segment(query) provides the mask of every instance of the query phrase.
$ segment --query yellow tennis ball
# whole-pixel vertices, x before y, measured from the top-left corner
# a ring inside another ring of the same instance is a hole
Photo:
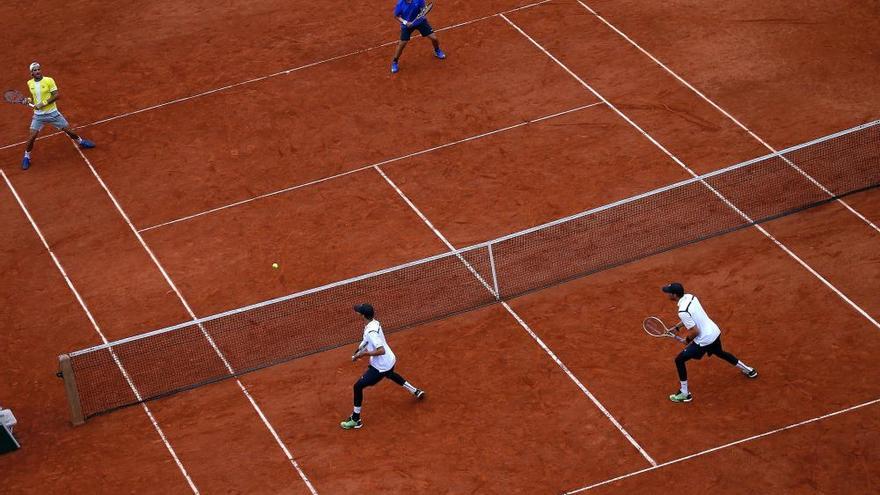
[[[278,269],[279,268],[279,264],[277,263],[273,263],[272,266],[274,269]]]

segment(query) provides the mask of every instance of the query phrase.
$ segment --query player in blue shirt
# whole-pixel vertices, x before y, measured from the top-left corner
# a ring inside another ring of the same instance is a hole
[[[395,19],[401,24],[400,40],[391,65],[391,73],[397,73],[399,69],[399,58],[408,42],[411,38],[412,33],[417,30],[422,36],[430,39],[433,45],[435,56],[440,59],[445,59],[446,55],[440,48],[438,40],[432,28],[425,17],[415,21],[419,12],[425,5],[425,0],[398,0],[394,12]]]

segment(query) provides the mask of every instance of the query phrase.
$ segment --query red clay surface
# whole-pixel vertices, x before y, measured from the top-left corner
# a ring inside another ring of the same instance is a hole
[[[337,423],[351,412],[351,388],[366,364],[350,362],[350,348],[333,351],[247,376],[244,380],[264,403],[267,412],[276,422],[280,432],[296,449],[304,469],[326,493],[347,493],[355,491],[399,493],[538,493],[552,486],[571,486],[556,480],[564,479],[576,485],[649,465],[503,308],[495,306],[414,329],[389,335],[389,341],[399,358],[397,371],[413,383],[428,390],[425,401],[419,402],[388,381],[366,390],[363,413],[364,429],[342,433]],[[388,446],[382,455],[374,455],[373,447]],[[279,391],[290,389],[300,391],[294,396]]]
[[[533,118],[594,102],[595,98],[580,91],[576,82],[548,71],[553,65],[500,19],[493,18],[445,32],[444,46],[457,55],[441,62],[432,56],[427,41],[415,42],[401,61],[408,78],[393,78],[385,70],[387,55],[376,50],[163,109],[103,125],[90,131],[90,137],[104,145],[94,153],[93,162],[112,188],[127,191],[123,204],[137,226],[143,228],[194,213],[350,170]]]
[[[397,194],[388,194],[390,187],[375,170],[367,170],[355,177],[325,183],[144,233],[145,238],[184,293],[192,296],[190,302],[199,314],[206,315],[228,310],[242,305],[241,294],[249,294],[249,304],[330,283],[444,252],[446,248],[439,239],[421,225],[421,221]],[[271,267],[277,261],[279,269]]]
[[[565,115],[385,166],[385,171],[449,240],[458,248],[495,238],[689,178],[683,170],[668,166],[669,159],[603,104]]]
[[[55,376],[57,361],[50,356],[60,349],[79,348],[97,343],[95,332],[19,208],[11,192],[4,184],[0,196],[0,264],[5,280],[0,286],[3,330],[0,334],[0,348],[4,352],[3,367],[4,378],[0,384],[0,395],[3,407],[11,407],[19,421],[16,433],[26,447],[16,453],[0,457],[4,493],[90,492],[100,487],[109,492],[145,492],[159,486],[170,492],[186,492],[188,488],[147,418],[138,406],[121,412],[111,421],[91,425],[87,428],[72,428],[67,419],[63,387]]]
[[[651,455],[663,462],[877,398],[879,330],[752,228],[514,300],[512,306]],[[409,46],[399,76],[386,74],[391,46],[91,127],[100,148],[87,153],[138,228],[594,102],[596,98],[498,17],[441,32],[450,59],[436,62],[423,39]],[[403,374],[430,392],[420,404],[387,382],[367,391],[364,430],[343,433],[337,426],[350,408],[350,386],[361,371],[340,348],[242,378],[320,494],[356,491],[530,493],[575,489],[645,468],[649,465],[521,327],[498,306],[389,336]],[[352,5],[339,20],[332,42],[316,8],[281,8],[272,0],[236,9],[198,2],[171,6],[162,2],[127,10],[111,20],[82,1],[68,5],[33,46],[27,22],[17,22],[0,35],[7,46],[32,46],[3,62],[7,75],[39,58],[64,91],[62,110],[73,122],[82,123],[375,45],[395,37],[388,5]],[[606,16],[778,149],[879,117],[875,64],[877,20],[867,5],[780,7],[753,2],[709,9],[679,2],[656,5],[596,2]],[[4,185],[0,203],[5,328],[0,341],[8,359],[0,400],[17,411],[24,450],[0,458],[0,469],[12,493],[87,491],[190,493],[188,485],[139,406],[94,419],[81,429],[67,426],[63,390],[54,373],[57,354],[100,342]],[[368,171],[144,233],[197,313],[217,311],[438,252],[443,246],[375,171]],[[442,233],[458,245],[482,240],[682,179],[685,172],[604,107],[594,107],[384,166]],[[16,171],[21,147],[0,150],[1,162],[106,335],[113,339],[180,321],[188,314],[71,145],[62,137],[40,140],[32,171]],[[703,172],[766,153],[763,147],[574,2],[550,2],[509,17],[696,171]],[[658,469],[601,489],[631,491],[675,487],[680,491],[832,491],[844,479],[857,490],[870,491],[878,480],[874,405],[686,462],[704,477],[682,486],[681,466]],[[235,382],[227,381],[149,404],[181,461],[202,492],[309,493]],[[766,227],[873,316],[877,318],[877,234],[836,204],[772,222]],[[656,288],[674,277],[688,284],[725,329],[725,346],[762,370],[760,379],[749,382],[715,359],[690,364],[695,402],[680,408],[664,399],[675,388],[674,344],[644,338],[638,324],[647,313],[672,313]],[[449,2],[431,18],[436,27],[472,19],[526,2]],[[0,112],[0,146],[25,137],[27,114],[6,105]],[[846,198],[870,220],[880,219],[877,190]],[[402,127],[410,134],[405,146],[394,133]]]
[[[749,229],[683,248],[514,300],[511,306],[526,317],[528,323],[632,433],[661,462],[879,397],[877,362],[872,357],[880,348],[880,332],[757,231]],[[683,407],[665,399],[679,386],[673,360],[679,348],[673,341],[645,338],[639,325],[646,315],[656,314],[671,322],[676,310],[657,288],[672,280],[678,280],[701,298],[707,311],[722,328],[725,348],[762,372],[760,378],[751,382],[725,362],[711,358],[689,363],[689,382],[695,401]],[[840,387],[835,366],[847,369],[846,387]],[[675,428],[657,428],[671,420]]]
[[[625,493],[666,494],[671,486],[680,486],[683,477],[687,477],[688,490],[697,493],[713,492],[818,494],[823,493],[873,493],[880,482],[880,474],[876,467],[880,459],[880,418],[875,405],[867,407],[755,440],[600,487],[582,493],[610,494]]]
[[[161,0],[141,5],[127,5],[108,14],[108,6],[80,0],[63,3],[64,15],[46,16],[11,3],[0,4],[0,18],[5,20],[0,36],[3,46],[28,48],[10,51],[0,64],[4,85],[26,91],[27,67],[35,58],[43,64],[46,74],[55,77],[64,99],[61,109],[73,125],[79,125],[309,64],[373,47],[383,58],[383,63],[373,66],[377,74],[386,75],[394,47],[377,47],[398,39],[390,2],[338,2],[334,4],[285,4],[276,0],[257,0],[244,7],[235,3],[204,0],[183,3],[171,0]],[[532,3],[524,0],[490,0],[478,2],[451,0],[431,15],[431,23],[438,29]],[[27,138],[27,117],[17,108],[3,106],[0,126],[1,146]],[[33,37],[32,25],[39,25],[41,36]],[[89,26],[85,29],[71,29],[71,26]]]
[[[872,75],[877,64],[878,40],[862,35],[880,28],[876,2],[844,1],[833,5],[817,0],[802,2],[795,8],[785,3],[743,0],[721,4],[687,1],[656,2],[592,0],[587,3],[645,49],[665,63],[768,142],[779,149],[880,118],[880,80]]]

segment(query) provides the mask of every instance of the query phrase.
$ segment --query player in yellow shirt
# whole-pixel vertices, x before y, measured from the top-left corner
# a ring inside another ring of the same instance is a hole
[[[22,169],[27,170],[31,163],[31,154],[36,138],[44,126],[48,124],[64,132],[78,144],[80,148],[86,149],[95,147],[94,143],[79,136],[70,130],[68,122],[59,111],[56,103],[59,98],[58,89],[54,79],[43,76],[39,62],[34,62],[29,66],[32,78],[27,82],[31,96],[29,102],[33,104],[34,113],[30,128],[30,135],[22,163]]]

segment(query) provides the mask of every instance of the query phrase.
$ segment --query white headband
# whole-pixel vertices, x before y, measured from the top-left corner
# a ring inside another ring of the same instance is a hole
[[[30,71],[33,71],[41,68],[40,64],[37,62],[34,62],[29,65]]]

